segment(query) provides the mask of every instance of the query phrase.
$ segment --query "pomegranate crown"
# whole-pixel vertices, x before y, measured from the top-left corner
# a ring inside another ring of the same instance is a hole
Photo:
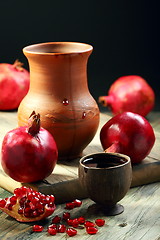
[[[28,120],[28,133],[32,135],[33,136],[34,136],[39,133],[40,127],[40,116],[39,112],[37,115],[35,112],[36,111],[33,111],[30,116]]]

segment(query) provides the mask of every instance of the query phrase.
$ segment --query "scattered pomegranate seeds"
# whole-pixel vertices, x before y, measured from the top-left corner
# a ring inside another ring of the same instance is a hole
[[[33,225],[32,230],[34,232],[42,232],[44,228],[43,226],[39,225]]]
[[[103,219],[96,219],[95,222],[98,227],[102,227],[105,223],[105,220]]]
[[[70,226],[72,226],[73,219],[67,219],[67,224]]]
[[[70,203],[66,203],[66,207],[65,208],[69,210],[73,209],[75,207],[73,202],[68,202]]]
[[[87,233],[91,235],[96,234],[98,231],[99,230],[95,227],[87,227],[86,230]]]
[[[50,224],[48,228],[53,228],[57,229],[57,225],[55,224],[51,224],[51,226]]]
[[[84,226],[87,227],[94,227],[95,225],[93,222],[89,221],[85,221]]]
[[[70,202],[66,203],[66,207],[65,208],[70,210],[76,207],[80,207],[82,205],[82,201],[81,201],[77,199],[76,199],[72,202]]]
[[[73,218],[71,225],[72,223],[72,227],[77,228],[79,226],[79,222],[77,218],[75,218],[74,220]]]
[[[64,224],[60,224],[58,227],[58,232],[60,233],[64,233],[66,230],[66,226]]]
[[[48,230],[47,230],[50,235],[56,235],[57,233],[57,229],[56,228],[48,227]]]
[[[58,233],[65,233],[65,232],[71,237],[76,235],[77,234],[77,230],[74,228],[84,228],[84,227],[85,225],[86,230],[87,233],[91,235],[95,234],[98,232],[98,228],[94,226],[102,227],[105,223],[105,220],[100,218],[95,220],[95,223],[91,221],[86,220],[85,217],[81,216],[77,218],[71,219],[70,212],[64,212],[62,216],[62,218],[56,214],[52,220],[52,224],[48,226],[48,230],[47,230],[50,235],[55,235]],[[72,202],[66,203],[67,208],[70,209],[74,208],[75,207],[80,207],[82,203],[81,201],[76,199]],[[61,223],[61,221],[66,221],[67,224],[72,227],[66,228],[66,225]],[[33,226],[40,226],[36,228],[38,229],[42,226],[36,225]],[[3,201],[2,204],[0,199],[0,204],[4,205],[3,204]],[[42,231],[43,229],[41,230],[34,230],[37,231]],[[73,206],[74,204],[74,207]]]
[[[85,219],[85,218],[81,216],[81,217],[78,218],[79,225],[80,224],[84,224],[86,220]]]
[[[82,201],[81,201],[77,199],[76,199],[72,202],[74,203],[74,207],[80,207],[82,205]]]
[[[70,213],[68,212],[64,212],[63,215],[63,220],[71,219],[70,218]]]
[[[61,219],[61,216],[60,218],[57,214],[52,220],[52,223],[60,223]]]
[[[72,228],[68,228],[66,231],[67,234],[69,234],[67,235],[71,237],[76,235],[77,234],[77,230]]]

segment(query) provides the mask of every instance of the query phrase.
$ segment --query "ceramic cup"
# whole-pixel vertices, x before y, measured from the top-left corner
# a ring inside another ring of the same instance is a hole
[[[89,198],[95,202],[97,206],[101,208],[107,215],[116,215],[121,213],[124,211],[124,207],[117,203],[123,198],[129,189],[131,184],[132,174],[131,162],[129,157],[125,155],[117,153],[94,153],[96,154],[91,154],[81,158],[79,166],[79,180],[81,184],[85,189],[88,193]]]

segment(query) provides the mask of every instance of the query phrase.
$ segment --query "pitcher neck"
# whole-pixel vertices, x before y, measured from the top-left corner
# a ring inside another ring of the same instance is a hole
[[[31,91],[38,92],[43,91],[41,92],[53,93],[53,90],[60,88],[71,88],[73,89],[77,92],[88,90],[87,73],[87,66],[88,56],[80,53],[76,54],[68,55],[46,56],[41,56],[37,57],[37,56],[27,59],[29,60],[30,72],[30,87]]]

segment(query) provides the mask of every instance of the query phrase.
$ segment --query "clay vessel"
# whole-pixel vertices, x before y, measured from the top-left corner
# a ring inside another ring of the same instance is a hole
[[[58,147],[59,155],[59,159],[71,159],[80,157],[84,148],[88,145],[95,135],[99,124],[99,110],[96,102],[91,95],[88,89],[87,76],[87,65],[88,59],[93,49],[91,45],[73,42],[51,42],[47,43],[43,43],[31,45],[24,48],[23,51],[28,60],[30,69],[30,88],[28,93],[22,101],[18,109],[18,126],[26,125],[29,117],[33,110],[41,115],[41,126],[47,129],[54,137]]]

